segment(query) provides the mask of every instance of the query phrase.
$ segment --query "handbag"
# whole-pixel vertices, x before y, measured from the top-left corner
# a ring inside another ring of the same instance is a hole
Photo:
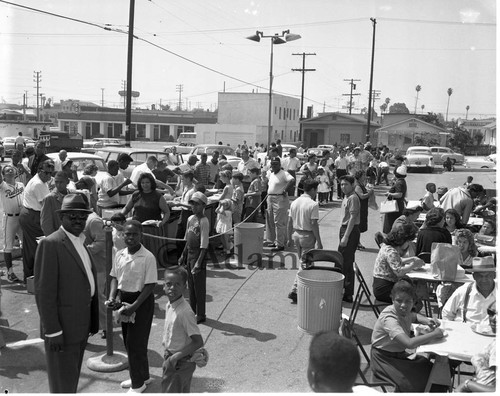
[[[387,199],[380,203],[380,213],[383,214],[398,212],[399,211],[398,204],[396,200],[387,200]]]
[[[462,265],[463,263],[462,255],[458,246],[447,243],[438,243],[434,242],[431,247],[431,268],[433,276],[443,281],[455,281],[457,275],[458,267]]]

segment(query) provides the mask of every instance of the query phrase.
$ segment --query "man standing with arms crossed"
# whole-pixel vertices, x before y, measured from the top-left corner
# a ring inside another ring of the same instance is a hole
[[[353,303],[354,285],[354,273],[353,264],[355,260],[355,253],[359,242],[360,236],[359,224],[360,220],[360,202],[358,196],[354,191],[355,185],[355,181],[354,176],[346,175],[341,177],[340,182],[342,191],[345,195],[341,206],[341,227],[339,233],[339,244],[338,251],[343,255],[343,273],[345,276],[345,283],[343,301]]]
[[[284,251],[286,239],[287,211],[289,207],[288,189],[291,184],[295,183],[295,179],[287,172],[281,170],[281,161],[277,158],[271,159],[271,170],[267,171],[268,187],[266,223],[266,237],[273,252]]]
[[[88,336],[98,332],[98,306],[95,268],[90,255],[84,245],[85,237],[82,233],[85,227],[87,217],[92,212],[81,194],[69,194],[64,197],[61,209],[57,211],[63,225],[55,232],[41,241],[36,251],[35,266],[35,295],[41,323],[41,336],[44,340],[50,393],[76,393],[83,357],[87,343]]]
[[[318,249],[323,249],[323,247],[319,231],[318,218],[319,220],[319,204],[315,201],[316,197],[318,185],[318,181],[314,180],[306,180],[304,183],[304,193],[299,197],[293,201],[290,207],[290,211],[288,223],[288,237],[289,245],[291,245],[292,238],[296,246],[299,259],[301,263],[299,270],[306,268],[306,263],[305,256],[307,252],[315,248],[316,244]],[[297,275],[296,275],[292,289],[288,296],[295,304],[297,301]]]

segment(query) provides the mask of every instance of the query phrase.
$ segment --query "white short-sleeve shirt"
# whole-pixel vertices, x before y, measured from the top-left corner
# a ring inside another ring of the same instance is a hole
[[[110,275],[118,280],[118,289],[127,292],[140,292],[146,284],[158,283],[156,257],[142,245],[141,248],[134,254],[130,254],[127,248],[121,250],[116,254],[110,274]]]

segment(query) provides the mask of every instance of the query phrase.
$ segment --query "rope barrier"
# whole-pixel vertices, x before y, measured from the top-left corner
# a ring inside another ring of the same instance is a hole
[[[239,225],[246,222],[249,218],[251,218],[256,211],[260,209],[261,206],[267,198],[268,196],[267,193],[265,197],[261,202],[245,219],[238,223],[234,224],[234,226],[230,229],[223,233],[216,234],[209,237],[209,239],[212,239],[231,232]],[[186,241],[186,239],[175,238],[171,238],[160,236],[154,235],[147,233],[143,233],[143,236],[145,236],[157,239],[168,241]]]

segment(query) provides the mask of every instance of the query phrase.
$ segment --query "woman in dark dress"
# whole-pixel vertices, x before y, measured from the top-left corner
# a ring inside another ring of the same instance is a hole
[[[373,190],[368,190],[365,184],[366,182],[366,175],[365,171],[359,170],[355,172],[355,192],[358,197],[360,201],[360,220],[359,227],[360,233],[366,232],[368,228],[368,205],[369,197],[373,194]],[[358,245],[358,249],[361,250],[366,249],[359,241]]]
[[[142,222],[149,220],[156,220],[160,221],[159,226],[161,226],[167,222],[170,216],[169,206],[163,196],[163,194],[156,190],[157,185],[154,176],[148,173],[142,173],[138,180],[138,190],[134,192],[122,212],[126,216],[133,208],[133,219]]]
[[[396,200],[398,208],[398,212],[388,213],[384,214],[383,233],[388,234],[390,231],[394,222],[398,217],[402,215],[405,207],[405,199],[407,191],[407,187],[405,179],[407,174],[406,166],[399,166],[394,172],[395,180],[392,186],[387,194],[388,200]]]

